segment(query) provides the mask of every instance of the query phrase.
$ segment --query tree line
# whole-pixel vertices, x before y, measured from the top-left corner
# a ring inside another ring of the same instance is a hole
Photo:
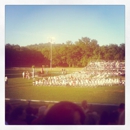
[[[52,50],[52,66],[55,67],[84,67],[91,61],[97,61],[104,60],[108,61],[109,60],[113,60],[124,61],[125,59],[125,43],[121,43],[120,45],[114,44],[112,43],[108,45],[104,45],[100,46],[97,41],[98,40],[87,38],[89,37],[83,37],[74,43],[70,42],[72,41],[68,41],[65,43],[58,43],[52,44],[52,49],[51,47],[51,43],[41,43],[37,44],[29,45],[22,47],[18,45],[13,45],[9,43],[8,42],[5,46],[5,67],[30,67],[33,65],[40,67],[43,65],[47,67],[51,66],[50,65],[50,61],[51,53]]]

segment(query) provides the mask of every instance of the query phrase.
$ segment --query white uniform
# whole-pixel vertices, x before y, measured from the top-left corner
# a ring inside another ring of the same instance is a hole
[[[23,78],[25,78],[25,72],[22,73]]]
[[[5,80],[6,85],[8,82],[8,77],[6,75]]]

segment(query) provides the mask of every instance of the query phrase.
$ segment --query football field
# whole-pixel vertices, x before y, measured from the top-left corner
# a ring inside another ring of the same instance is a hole
[[[8,77],[8,84],[5,85],[5,98],[14,99],[18,99],[35,100],[46,101],[50,102],[54,101],[60,101],[64,100],[76,102],[80,102],[83,100],[87,100],[89,104],[90,103],[112,104],[116,104],[125,103],[125,87],[124,85],[110,86],[106,86],[90,87],[86,87],[58,86],[33,86],[33,80],[31,79],[23,79],[22,77],[22,73],[25,68],[15,68],[11,69],[5,70],[5,72]],[[61,73],[61,68],[56,68],[52,70],[51,75],[60,75]],[[70,73],[77,71],[82,69],[80,68],[67,68],[69,74]],[[30,72],[31,70],[30,68],[30,70],[28,69]]]

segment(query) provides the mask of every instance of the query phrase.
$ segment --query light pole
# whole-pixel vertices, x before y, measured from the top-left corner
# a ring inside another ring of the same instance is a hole
[[[52,38],[49,40],[51,40],[50,45],[50,71],[52,68]]]
[[[49,37],[50,45],[50,70],[52,70],[52,43],[53,43],[55,38],[53,37]]]

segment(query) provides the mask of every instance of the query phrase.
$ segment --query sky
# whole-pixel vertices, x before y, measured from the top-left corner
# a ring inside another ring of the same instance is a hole
[[[46,43],[50,41],[49,39],[50,37],[54,37],[53,43],[66,43],[67,41],[71,41],[74,43],[83,37],[88,37],[88,38],[97,40],[99,45],[103,45],[116,44],[120,45],[121,43],[125,43],[125,6],[123,5],[6,5],[5,8],[5,43],[16,44],[23,46],[42,43]]]

